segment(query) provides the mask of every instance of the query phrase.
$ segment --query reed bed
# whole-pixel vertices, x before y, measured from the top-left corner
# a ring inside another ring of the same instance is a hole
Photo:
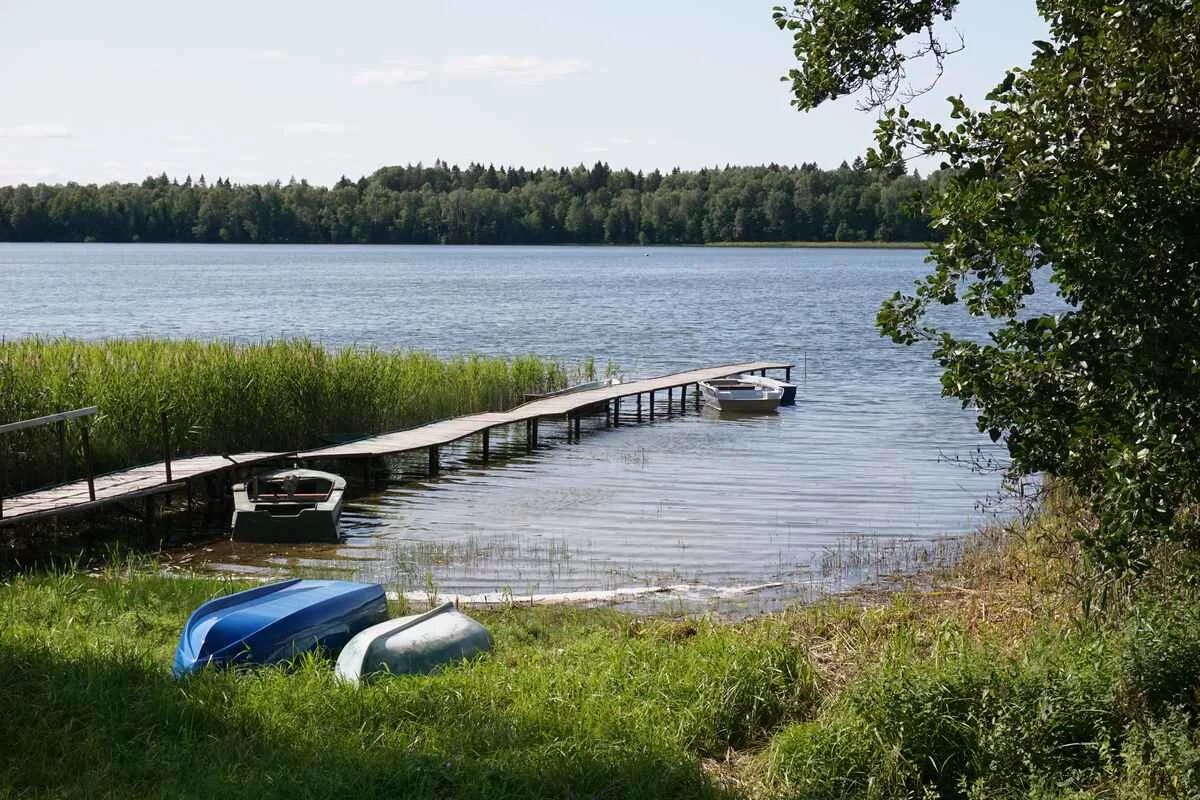
[[[573,372],[587,373],[588,363],[572,371],[558,363],[529,355],[510,359],[476,356],[443,359],[420,351],[384,351],[373,347],[328,349],[307,339],[285,339],[245,345],[224,341],[118,339],[90,342],[68,339],[31,338],[0,342],[0,421],[20,420],[93,404],[101,410],[89,429],[96,470],[100,473],[162,458],[161,414],[167,413],[174,454],[232,453],[250,450],[288,450],[320,444],[325,436],[382,432],[473,412],[504,409],[519,403],[526,392],[553,390],[566,384]],[[69,462],[60,474],[57,437],[52,427],[5,435],[0,443],[0,456],[7,460],[9,492],[82,475],[79,423],[67,424]]]

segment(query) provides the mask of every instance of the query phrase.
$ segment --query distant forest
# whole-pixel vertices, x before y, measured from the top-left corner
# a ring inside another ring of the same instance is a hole
[[[754,241],[928,241],[932,238],[927,219],[909,212],[913,196],[926,193],[942,174],[889,176],[870,170],[859,160],[829,171],[815,165],[706,168],[694,171],[636,173],[597,162],[593,167],[524,169],[473,164],[464,169],[444,164],[385,167],[356,181],[343,178],[330,188],[302,181],[236,185],[227,179],[149,177],[139,184],[0,186],[0,241],[544,244],[560,243],[667,244]]]

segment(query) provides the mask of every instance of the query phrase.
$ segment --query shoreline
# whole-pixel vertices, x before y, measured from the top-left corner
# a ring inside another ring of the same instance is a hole
[[[899,241],[861,241],[857,242],[827,241],[784,241],[778,242],[765,241],[761,242],[710,242],[702,245],[706,247],[739,248],[822,249],[891,249],[926,250],[930,249],[930,243]]]
[[[862,241],[858,242],[820,241],[757,241],[737,242],[727,241],[672,243],[617,243],[595,242],[472,243],[410,242],[329,242],[309,241],[287,242],[245,242],[143,241],[5,240],[0,245],[51,245],[196,246],[215,246],[286,247],[291,246],[383,248],[390,247],[440,248],[447,247],[496,248],[565,248],[574,247],[628,249],[689,248],[752,248],[807,249],[929,249],[929,243],[901,241]]]

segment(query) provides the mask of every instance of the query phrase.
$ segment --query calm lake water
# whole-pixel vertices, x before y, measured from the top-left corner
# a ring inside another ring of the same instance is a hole
[[[187,563],[256,572],[336,568],[411,591],[434,587],[444,595],[553,593],[644,586],[688,585],[666,596],[681,602],[774,602],[868,572],[881,555],[918,561],[984,520],[979,504],[998,490],[996,476],[976,474],[948,461],[990,446],[955,402],[939,397],[938,369],[921,349],[899,347],[878,337],[873,321],[880,301],[923,274],[925,251],[830,249],[420,247],[0,244],[0,335],[201,337],[249,340],[304,335],[334,347],[366,344],[456,354],[537,354],[567,360],[613,361],[629,379],[704,365],[761,359],[794,361],[800,401],[775,415],[730,419],[705,411],[608,430],[592,424],[579,443],[568,443],[559,424],[543,424],[543,448],[530,455],[514,440],[504,458],[482,469],[466,444],[451,452],[441,476],[429,481],[418,459],[395,463],[400,479],[378,492],[352,498],[343,517],[346,539],[340,546],[267,549],[217,542],[184,554]]]

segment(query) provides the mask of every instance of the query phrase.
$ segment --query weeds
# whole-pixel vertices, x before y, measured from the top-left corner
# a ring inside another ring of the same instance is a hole
[[[18,420],[89,405],[101,409],[90,430],[96,469],[102,472],[162,458],[162,412],[168,415],[173,449],[177,454],[232,453],[250,450],[289,450],[320,444],[323,436],[373,433],[410,426],[465,413],[506,408],[519,403],[525,393],[564,386],[569,375],[561,365],[533,357],[505,359],[476,356],[442,360],[423,352],[386,352],[371,348],[327,349],[306,339],[270,341],[244,346],[232,343],[141,339],[85,342],[75,340],[30,338],[0,342],[0,421]],[[58,441],[52,428],[8,434],[0,444],[8,451],[10,490],[36,486],[59,478]],[[81,476],[80,424],[68,424],[68,478]]]

